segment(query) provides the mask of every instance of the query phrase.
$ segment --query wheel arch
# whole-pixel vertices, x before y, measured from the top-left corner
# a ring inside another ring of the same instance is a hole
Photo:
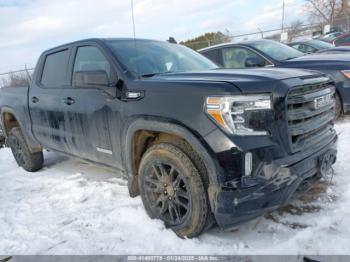
[[[25,128],[23,123],[21,120],[12,108],[8,107],[2,107],[0,113],[0,121],[1,125],[3,128],[3,132],[6,138],[7,138],[12,128],[17,127],[19,127],[22,131],[23,135],[25,138],[32,153],[33,152],[38,152],[42,150],[42,147],[32,138],[31,134],[29,134],[27,129]]]
[[[136,151],[141,149],[135,149],[135,141],[139,144],[146,142],[141,140],[146,138],[148,131],[150,136],[153,136],[154,132],[158,133],[167,134],[171,136],[175,136],[184,140],[196,151],[203,162],[207,171],[210,186],[211,185],[218,185],[219,183],[220,170],[217,163],[210,155],[207,148],[199,140],[189,129],[177,123],[172,122],[168,120],[153,118],[151,119],[139,118],[132,121],[128,126],[123,137],[125,137],[124,149],[123,160],[128,178],[129,192],[131,196],[136,196],[139,194],[137,180],[137,162],[142,158],[142,153]],[[137,139],[140,132],[147,132],[142,137],[140,142]],[[139,157],[140,159],[135,159],[135,157]]]
[[[1,110],[1,125],[2,125],[5,136],[7,137],[12,128],[17,127],[18,127],[22,130],[23,130],[23,126],[21,122],[14,111],[14,110],[8,107],[3,107]]]

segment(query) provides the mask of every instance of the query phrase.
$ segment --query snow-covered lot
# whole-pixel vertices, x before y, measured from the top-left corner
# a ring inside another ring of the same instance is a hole
[[[37,173],[28,173],[17,167],[9,149],[0,149],[0,254],[301,254],[350,254],[350,120],[337,124],[337,129],[340,134],[338,161],[335,166],[335,175],[330,186],[322,182],[301,199],[294,202],[287,207],[247,223],[230,232],[224,232],[218,229],[213,229],[196,239],[179,239],[171,230],[165,229],[160,221],[150,220],[145,213],[140,198],[131,199],[128,195],[126,182],[111,170],[96,167],[53,153],[46,153],[45,168]]]

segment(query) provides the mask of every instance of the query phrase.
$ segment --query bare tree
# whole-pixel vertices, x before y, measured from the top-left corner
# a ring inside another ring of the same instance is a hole
[[[350,4],[349,0],[342,0],[341,3],[342,1],[341,11],[341,15],[346,16],[350,16]]]
[[[303,27],[303,22],[300,20],[296,20],[291,23],[289,28],[288,31],[288,42],[292,41],[301,31],[302,33]]]
[[[310,19],[314,22],[333,25],[334,21],[342,12],[343,7],[346,0],[305,0],[305,6],[308,13],[309,13]]]

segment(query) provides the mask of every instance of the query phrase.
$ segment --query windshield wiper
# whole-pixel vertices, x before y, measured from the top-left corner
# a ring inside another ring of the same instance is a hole
[[[157,73],[153,73],[145,74],[141,75],[141,77],[148,78],[148,77],[152,77],[156,75],[161,75],[171,73],[173,73],[173,71],[165,71],[167,72]]]
[[[289,57],[283,60],[285,61],[290,60],[298,57]]]
[[[147,74],[144,74],[140,76],[146,78],[156,76],[154,75],[158,75],[161,73],[151,73]]]

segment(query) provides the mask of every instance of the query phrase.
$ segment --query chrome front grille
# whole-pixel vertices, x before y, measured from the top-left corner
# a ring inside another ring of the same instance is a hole
[[[287,113],[288,131],[290,147],[292,152],[299,151],[306,147],[327,141],[324,141],[332,131],[333,124],[333,120],[335,116],[335,88],[330,81],[325,81],[321,82],[295,87],[290,90],[287,97]]]

